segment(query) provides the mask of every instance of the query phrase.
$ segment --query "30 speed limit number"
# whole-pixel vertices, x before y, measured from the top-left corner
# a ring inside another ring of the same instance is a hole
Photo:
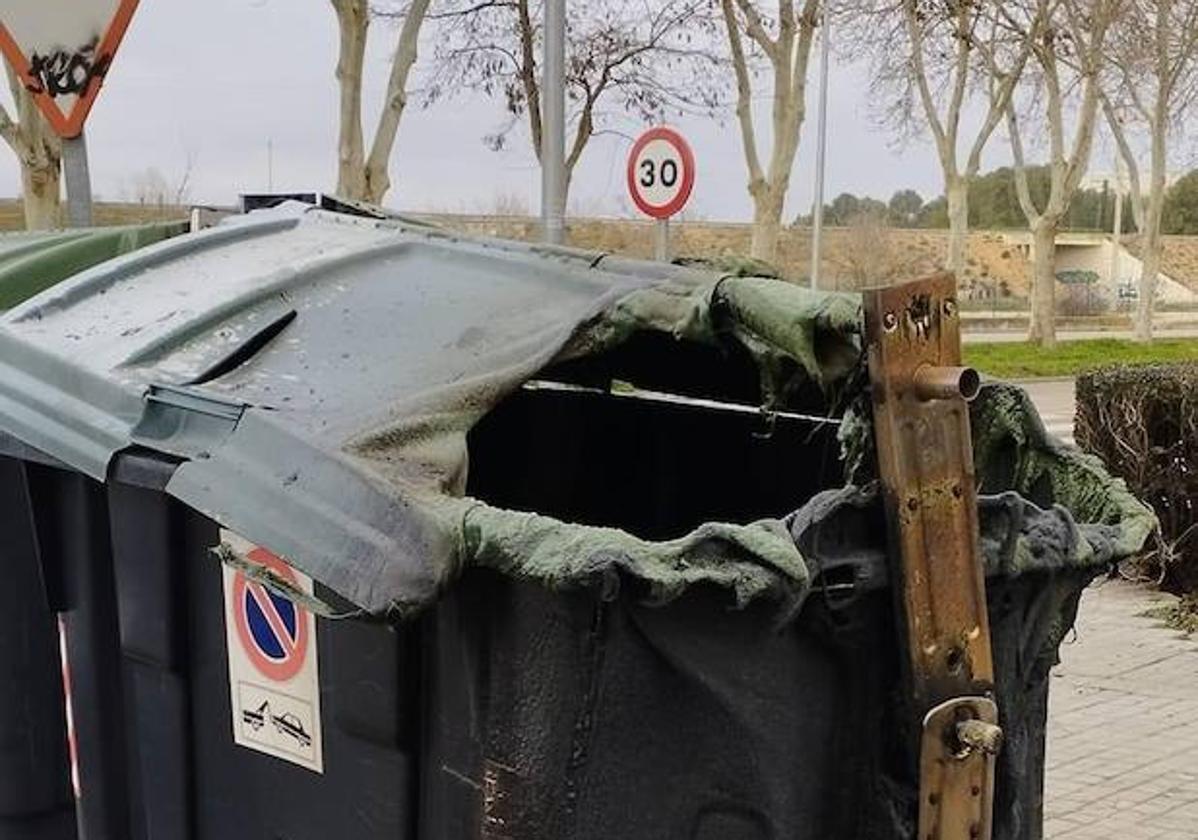
[[[666,219],[680,211],[689,198],[695,179],[695,165],[693,153],[683,137],[675,130],[664,127],[656,127],[645,132],[636,140],[629,155],[627,172],[628,188],[633,201],[642,212],[657,219]]]

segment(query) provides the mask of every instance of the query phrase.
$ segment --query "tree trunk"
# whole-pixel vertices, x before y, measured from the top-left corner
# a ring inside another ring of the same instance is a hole
[[[1150,342],[1153,338],[1153,322],[1163,245],[1161,241],[1161,226],[1167,179],[1166,136],[1169,125],[1162,119],[1154,120],[1152,131],[1151,177],[1148,204],[1143,215],[1143,243],[1134,336],[1137,341]],[[1158,101],[1156,114],[1163,115],[1166,110],[1166,102]]]
[[[51,163],[35,166],[22,161],[21,167],[25,224],[27,230],[41,230],[55,228],[61,226],[60,199],[60,182],[61,174],[58,157],[54,157]]]
[[[1134,333],[1136,341],[1149,342],[1153,340],[1153,326],[1156,298],[1163,246],[1161,239],[1161,224],[1165,192],[1164,185],[1165,177],[1162,169],[1158,184],[1155,176],[1153,187],[1144,221],[1143,242]]]
[[[968,237],[968,180],[958,177],[947,181],[946,188],[949,234],[946,262],[946,268],[954,274],[960,284],[964,274],[966,264]]]
[[[365,201],[367,189],[361,111],[363,69],[369,19],[369,10],[367,0],[332,0],[339,26],[339,55],[335,73],[339,88],[339,125],[337,193],[342,197]]]
[[[753,220],[750,255],[754,258],[772,264],[776,261],[777,243],[780,230],[785,191],[771,185],[760,190],[754,197],[754,216]]]
[[[1055,323],[1055,244],[1058,222],[1055,218],[1043,218],[1032,226],[1033,271],[1031,295],[1031,311],[1029,341],[1051,349],[1056,344]]]
[[[1159,276],[1161,249],[1159,229],[1145,237],[1139,282],[1136,318],[1134,337],[1136,341],[1149,342],[1153,340],[1153,325],[1156,294]]]
[[[419,34],[431,0],[413,0],[406,13],[392,62],[385,102],[366,163],[362,199],[379,205],[391,185],[389,174],[390,158],[407,101],[406,88],[411,69],[417,59]]]

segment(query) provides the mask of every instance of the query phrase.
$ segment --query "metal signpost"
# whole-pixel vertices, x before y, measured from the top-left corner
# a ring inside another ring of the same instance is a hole
[[[676,130],[666,127],[654,127],[642,133],[633,144],[627,162],[627,183],[631,199],[643,213],[657,220],[655,242],[655,258],[662,261],[670,261],[669,218],[680,211],[689,199],[695,181],[695,159],[690,146]]]
[[[818,115],[815,195],[812,218],[812,245],[811,252],[810,285],[813,289],[819,288],[822,256],[823,209],[826,166],[827,114],[829,57],[830,47],[829,2],[824,3],[821,21],[820,94]]]
[[[63,169],[67,195],[70,226],[88,226],[91,221],[91,190],[83,126],[120,42],[138,5],[138,0],[6,0],[0,10],[0,49],[52,128],[63,140]]]
[[[542,187],[541,204],[543,235],[546,242],[553,244],[563,244],[565,237],[565,82],[564,78],[565,58],[565,0],[546,0],[544,7],[544,77],[541,92],[543,106],[541,163],[542,173]]]

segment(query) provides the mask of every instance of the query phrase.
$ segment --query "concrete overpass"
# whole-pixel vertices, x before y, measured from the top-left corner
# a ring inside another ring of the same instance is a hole
[[[1117,253],[1110,233],[1091,231],[1064,231],[1056,235],[1056,272],[1083,271],[1092,272],[1098,276],[1100,284],[1108,290],[1112,300],[1135,295],[1142,261],[1124,245],[1119,245]],[[1185,303],[1198,301],[1198,293],[1180,280],[1161,271],[1158,284],[1158,299],[1165,302]],[[1032,256],[1032,237],[1029,231],[1010,230],[996,232],[1010,245],[1020,250],[1030,260]]]

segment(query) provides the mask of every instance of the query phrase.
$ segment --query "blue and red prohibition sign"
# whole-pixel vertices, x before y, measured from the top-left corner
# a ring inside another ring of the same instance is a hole
[[[290,600],[269,590],[260,583],[251,580],[239,570],[233,581],[233,612],[237,634],[250,661],[262,675],[273,681],[284,682],[293,678],[301,670],[306,659],[308,642],[308,622],[306,612]],[[282,579],[299,587],[299,582],[294,571],[284,561],[260,546],[247,554],[247,560],[267,568]]]

